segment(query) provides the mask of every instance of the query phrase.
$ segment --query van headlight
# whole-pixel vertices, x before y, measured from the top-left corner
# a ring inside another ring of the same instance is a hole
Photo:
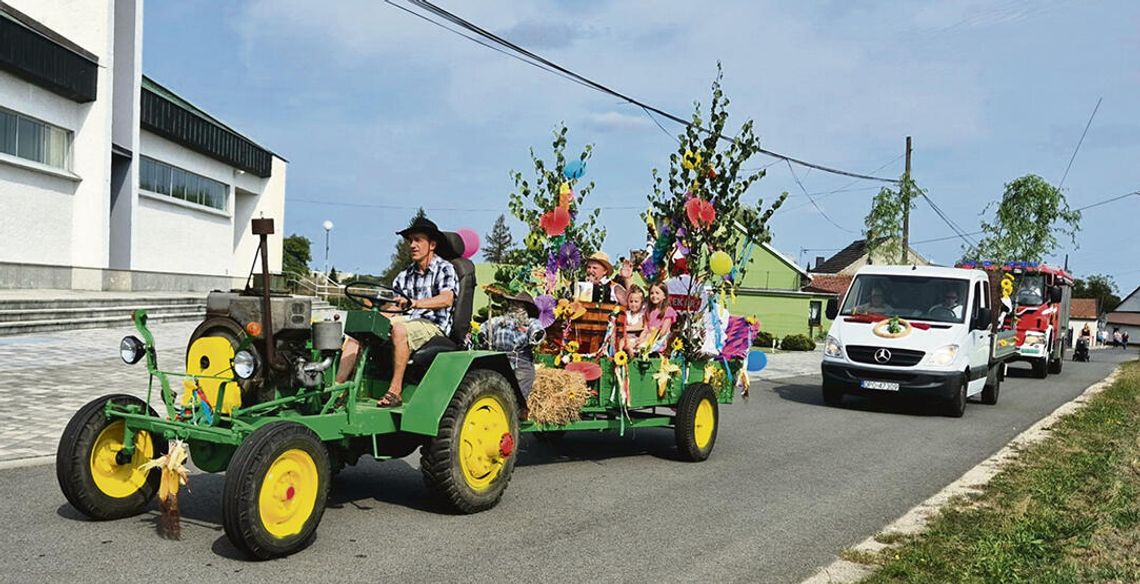
[[[142,341],[134,336],[125,336],[120,343],[120,355],[124,363],[129,365],[137,363],[142,358],[145,353],[145,347]]]
[[[834,337],[829,335],[826,340],[824,349],[824,353],[826,356],[839,358],[842,357],[842,344]]]
[[[942,367],[948,366],[952,364],[956,358],[959,348],[957,344],[950,344],[931,351],[926,358],[926,362],[931,365]]]
[[[257,358],[253,353],[247,350],[240,350],[234,356],[232,362],[232,368],[235,375],[240,379],[245,380],[250,378],[256,373],[258,366]]]

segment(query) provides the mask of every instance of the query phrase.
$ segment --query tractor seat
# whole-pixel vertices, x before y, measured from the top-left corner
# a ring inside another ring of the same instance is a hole
[[[441,257],[451,263],[455,269],[458,282],[458,291],[453,307],[453,319],[450,334],[446,337],[435,337],[411,354],[406,376],[417,383],[426,372],[437,355],[444,352],[457,351],[463,347],[469,330],[473,311],[474,290],[476,286],[475,267],[471,261],[462,257],[464,246],[462,239],[455,232],[443,232],[449,244],[438,248]]]

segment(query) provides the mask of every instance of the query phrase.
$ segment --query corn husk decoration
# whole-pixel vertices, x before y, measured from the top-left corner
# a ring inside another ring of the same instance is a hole
[[[672,378],[674,374],[680,372],[681,368],[662,356],[660,359],[660,364],[658,372],[653,376],[658,385],[657,392],[659,400],[664,397]]]
[[[176,439],[170,442],[167,454],[147,462],[140,466],[140,470],[147,471],[157,468],[161,471],[160,486],[158,496],[160,503],[161,513],[157,528],[159,535],[165,539],[181,539],[180,513],[178,505],[178,493],[180,486],[187,484],[188,474],[185,464],[188,457],[188,447],[184,441]]]

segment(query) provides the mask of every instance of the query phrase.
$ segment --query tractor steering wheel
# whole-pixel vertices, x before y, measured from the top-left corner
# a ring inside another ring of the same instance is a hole
[[[409,296],[390,286],[366,280],[352,280],[344,283],[344,290],[345,296],[363,308],[375,308],[379,305],[386,304],[398,304],[401,299],[407,301],[403,308],[385,309],[385,312],[405,313],[409,311],[412,300]]]

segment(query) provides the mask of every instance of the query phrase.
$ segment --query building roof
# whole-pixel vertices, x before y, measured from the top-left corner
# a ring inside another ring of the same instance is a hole
[[[768,243],[761,243],[761,247],[769,252],[778,259],[790,267],[804,277],[810,277],[810,274],[788,257],[776,249]]]
[[[1092,320],[1096,320],[1099,316],[1099,310],[1097,298],[1074,298],[1071,300],[1070,317],[1073,318]]]
[[[866,255],[866,239],[860,239],[853,242],[826,260],[818,266],[811,269],[811,272],[816,273],[836,274],[849,266],[860,258]]]
[[[842,297],[847,291],[854,276],[841,274],[813,274],[810,284],[802,289],[805,291],[810,292],[832,293]]]
[[[1140,313],[1122,312],[1110,312],[1107,316],[1107,323],[1110,325],[1119,325],[1140,326]]]
[[[1118,306],[1114,307],[1116,311],[1127,312],[1140,312],[1140,287],[1137,287],[1135,290],[1122,299]]]
[[[255,141],[203,110],[176,93],[143,74],[141,82],[142,89],[156,94],[192,114],[224,129],[260,148],[275,155],[271,150],[262,146]]]

